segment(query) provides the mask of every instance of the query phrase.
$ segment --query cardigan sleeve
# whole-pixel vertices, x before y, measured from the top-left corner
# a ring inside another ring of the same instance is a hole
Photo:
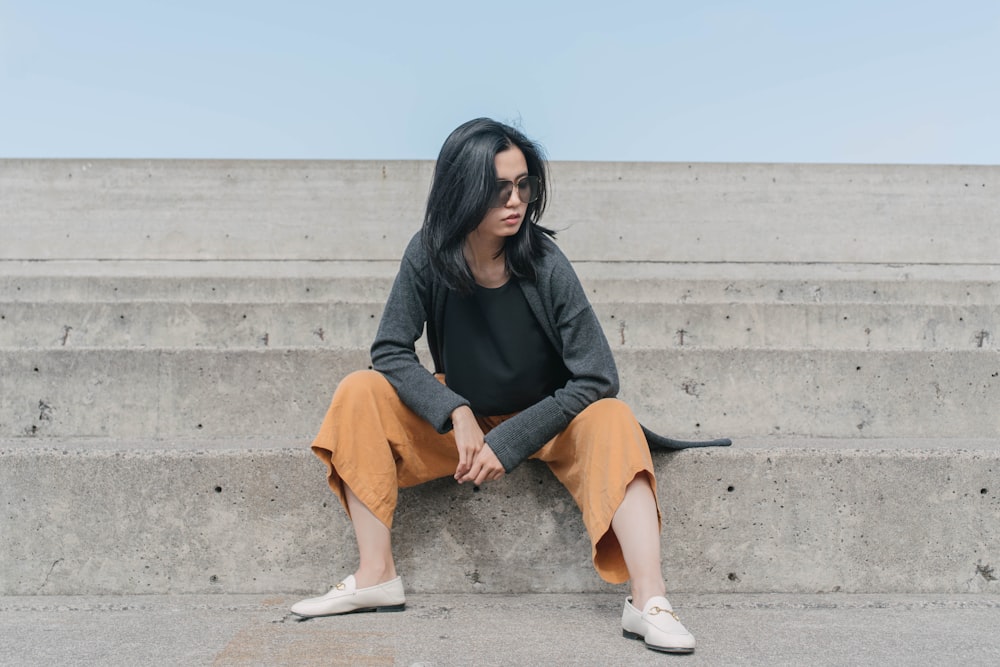
[[[421,336],[431,308],[431,285],[418,234],[412,239],[406,250],[386,303],[375,339],[371,347],[371,356],[373,368],[384,375],[396,390],[402,402],[432,425],[440,434],[452,429],[451,414],[458,406],[470,404],[466,400],[441,383],[420,362],[415,350],[415,343]]]

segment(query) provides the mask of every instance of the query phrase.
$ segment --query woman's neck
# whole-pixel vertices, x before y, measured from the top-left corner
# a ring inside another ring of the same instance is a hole
[[[477,284],[489,288],[499,287],[506,283],[509,277],[507,273],[505,257],[503,253],[503,239],[493,239],[485,240],[475,232],[467,235],[464,250],[464,257]]]

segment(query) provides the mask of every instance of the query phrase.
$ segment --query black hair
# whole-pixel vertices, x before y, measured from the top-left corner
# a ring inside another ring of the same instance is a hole
[[[546,207],[548,174],[543,149],[517,129],[488,118],[479,118],[467,122],[455,129],[444,142],[436,163],[422,229],[422,241],[434,270],[450,289],[467,294],[473,291],[475,282],[463,253],[465,239],[484,219],[497,192],[496,155],[512,147],[520,149],[526,161],[529,175],[539,177],[538,199],[528,205],[524,222],[516,234],[505,239],[502,251],[509,274],[520,279],[535,280],[535,260],[545,254],[544,236],[555,237],[555,232],[540,225],[539,221]]]

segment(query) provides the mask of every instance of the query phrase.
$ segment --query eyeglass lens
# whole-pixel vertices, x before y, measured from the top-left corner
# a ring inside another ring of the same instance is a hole
[[[539,192],[539,180],[537,176],[528,176],[517,181],[518,197],[521,202],[528,203],[532,203],[537,199]],[[493,206],[497,208],[505,206],[509,200],[515,184],[508,180],[497,180],[498,190]]]

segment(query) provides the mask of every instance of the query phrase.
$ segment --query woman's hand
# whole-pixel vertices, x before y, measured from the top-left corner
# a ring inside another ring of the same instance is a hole
[[[485,445],[484,436],[472,410],[467,406],[460,406],[453,411],[451,416],[456,444],[459,456],[459,462],[454,477],[461,482],[463,477],[470,471],[474,458]]]
[[[467,406],[460,406],[451,414],[456,444],[459,456],[459,462],[454,477],[460,483],[472,481],[475,485],[501,478],[505,472],[502,465],[493,452],[485,442],[483,433],[471,409]]]
[[[488,444],[485,444],[474,458],[470,469],[467,474],[458,479],[459,483],[467,481],[472,481],[477,487],[486,481],[494,481],[501,478],[505,473],[505,471],[502,464]]]

